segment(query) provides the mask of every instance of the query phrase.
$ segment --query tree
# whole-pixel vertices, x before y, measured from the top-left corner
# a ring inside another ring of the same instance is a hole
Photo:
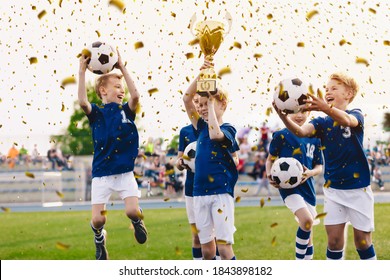
[[[73,115],[71,116],[69,125],[66,131],[63,135],[57,135],[51,136],[52,140],[57,143],[61,145],[61,149],[64,154],[83,155],[93,155],[93,145],[91,133],[91,130],[89,126],[89,122],[84,112],[79,105],[77,100],[75,101],[74,106],[75,109]],[[92,103],[96,103],[98,104],[102,102],[97,95],[95,90],[91,83],[88,83],[86,88],[87,92],[88,100]]]
[[[389,113],[385,113],[384,118],[384,120],[382,124],[383,124],[383,129],[388,132],[390,131],[390,113],[388,112]]]

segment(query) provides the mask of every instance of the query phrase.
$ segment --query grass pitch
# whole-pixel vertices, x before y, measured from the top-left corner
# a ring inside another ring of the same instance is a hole
[[[89,225],[90,217],[90,211],[16,213],[10,212],[0,212],[0,222],[2,230],[2,238],[0,238],[0,259],[5,260],[93,260],[95,251],[92,232]],[[185,209],[144,209],[145,222],[149,232],[149,240],[143,245],[137,244],[130,228],[130,223],[122,210],[108,210],[106,227],[108,234],[107,246],[111,260],[191,260],[191,230],[188,224]],[[236,228],[234,250],[238,259],[245,260],[295,260],[295,234],[298,226],[289,210],[285,206],[275,207],[236,207],[235,218]],[[375,221],[376,229],[372,236],[378,259],[390,260],[390,225],[387,216],[390,211],[390,204],[375,204]],[[314,242],[315,248],[314,259],[325,260],[326,244],[326,233],[322,223],[314,228]],[[346,256],[347,259],[359,259],[353,243],[352,229],[350,226]],[[319,214],[323,208],[320,204],[316,209]]]

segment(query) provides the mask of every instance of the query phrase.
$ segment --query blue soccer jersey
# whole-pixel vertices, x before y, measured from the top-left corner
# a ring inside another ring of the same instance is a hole
[[[208,125],[204,120],[200,118],[197,124],[197,132],[198,136],[196,152],[194,188],[193,196],[202,196],[227,193],[234,197],[234,187],[238,178],[238,172],[231,154],[239,150],[237,142],[235,138],[236,130],[232,125],[225,123],[220,126],[220,128],[225,137],[224,141],[214,141],[210,139]]]
[[[183,152],[184,152],[185,148],[191,143],[197,140],[194,127],[191,125],[189,125],[184,127],[180,130],[179,139],[179,146],[178,151]],[[194,175],[193,171],[187,170],[186,171],[185,191],[185,195],[188,196],[192,197],[193,195]]]
[[[326,187],[338,189],[354,189],[366,187],[370,185],[370,174],[368,162],[363,148],[364,126],[364,118],[360,109],[354,109],[346,112],[356,117],[358,121],[358,126],[354,127],[345,127],[337,125],[332,118],[328,116],[324,117],[318,117],[309,122],[314,125],[315,131],[314,137],[319,137],[324,147],[323,151],[325,160],[325,171],[324,175]]]
[[[92,110],[88,117],[91,126],[94,148],[94,154],[92,166],[92,177],[100,177],[124,173],[133,171],[134,167],[134,162],[138,154],[139,142],[139,138],[137,128],[134,122],[135,118],[135,113],[131,111],[127,103],[124,104],[110,103],[109,104],[101,105],[92,104]]]
[[[292,157],[296,159],[309,169],[313,169],[317,165],[323,163],[321,148],[321,144],[318,138],[300,138],[292,133],[286,128],[274,133],[269,148],[269,152],[272,156],[283,157]],[[292,194],[298,194],[302,196],[306,202],[314,206],[316,205],[316,200],[314,184],[314,180],[312,176],[302,184],[293,189],[278,189],[283,200],[288,196]]]

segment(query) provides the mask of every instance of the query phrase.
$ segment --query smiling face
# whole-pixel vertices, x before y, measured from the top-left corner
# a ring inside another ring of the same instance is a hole
[[[98,78],[96,82],[96,91],[98,95],[102,100],[104,104],[113,103],[122,104],[124,97],[125,97],[125,93],[122,81],[122,75],[114,73],[113,74],[109,74],[103,75]]]
[[[306,121],[309,115],[309,112],[307,111],[305,112],[299,112],[294,114],[290,114],[288,115],[292,121],[300,126],[302,126]]]
[[[325,101],[330,105],[336,108],[343,110],[345,110],[347,106],[350,102],[352,97],[353,97],[352,91],[344,84],[340,81],[335,79],[330,79],[325,89],[326,92],[325,97]]]

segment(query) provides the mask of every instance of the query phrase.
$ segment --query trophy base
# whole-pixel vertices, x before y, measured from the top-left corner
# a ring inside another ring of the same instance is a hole
[[[197,93],[201,96],[205,96],[207,97],[209,92],[211,95],[215,95],[217,93],[216,80],[212,79],[204,79],[206,80],[201,80],[197,81]]]

